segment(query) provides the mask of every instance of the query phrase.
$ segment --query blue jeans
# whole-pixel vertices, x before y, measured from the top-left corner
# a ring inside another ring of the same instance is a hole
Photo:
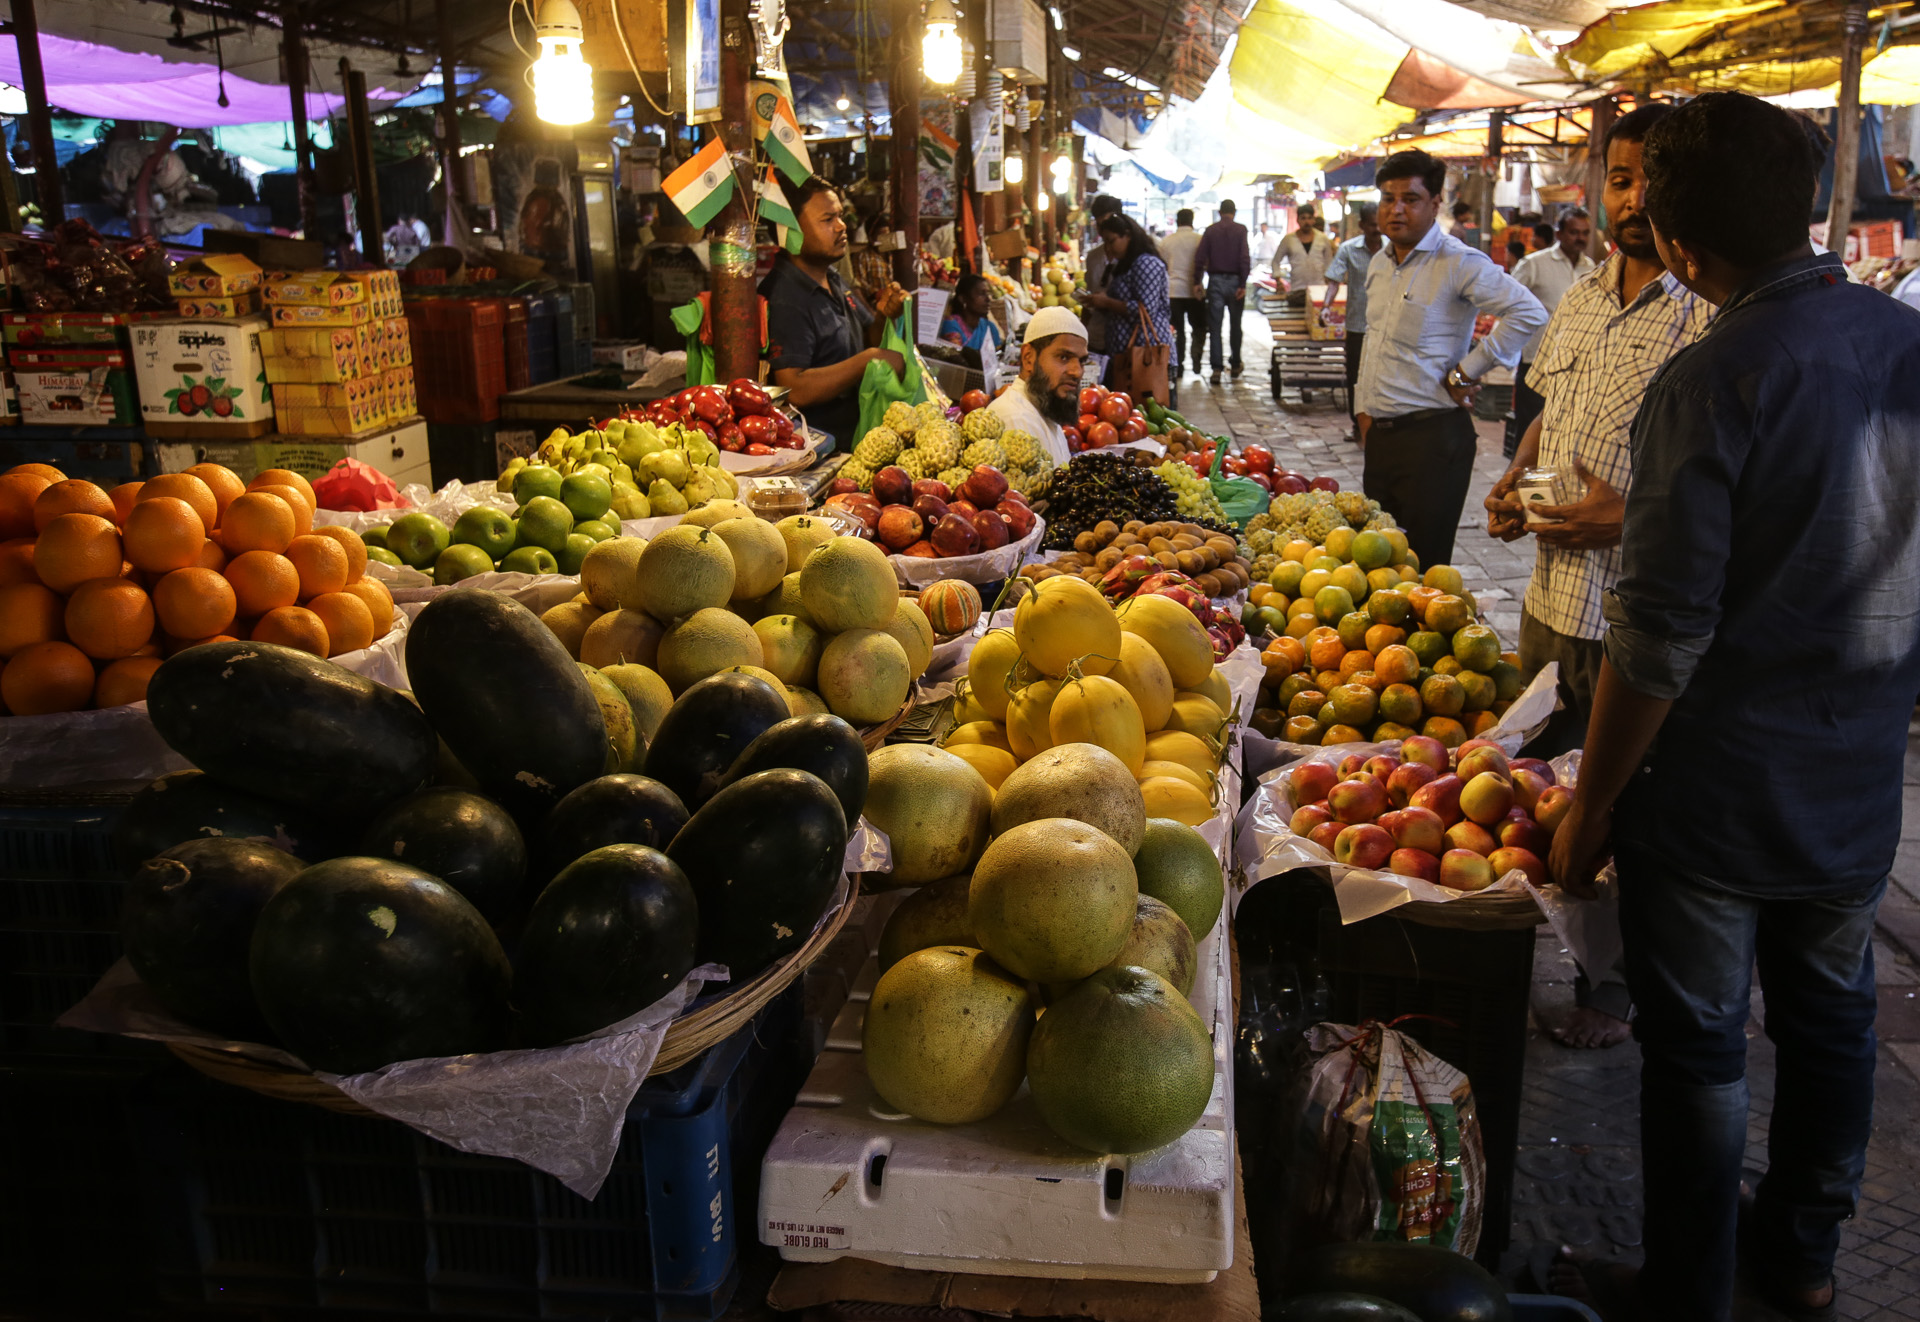
[[[1750,1015],[1751,972],[1757,964],[1765,1003],[1765,1031],[1777,1048],[1776,1092],[1769,1133],[1769,1169],[1757,1188],[1750,1240],[1754,1261],[1776,1287],[1813,1290],[1830,1281],[1842,1223],[1855,1212],[1872,1120],[1876,998],[1871,936],[1885,881],[1846,896],[1809,899],[1758,899],[1704,886],[1638,848],[1617,850],[1627,983],[1638,1011],[1633,1030],[1642,1050],[1641,1118],[1646,1215],[1642,1293],[1657,1316],[1699,1322],[1722,1322],[1729,1317],[1734,1279],[1738,1198],[1748,1127],[1745,1025]]]
[[[1223,372],[1223,324],[1231,340],[1231,365],[1236,371],[1242,367],[1243,316],[1245,304],[1244,291],[1239,298],[1230,297],[1236,288],[1244,290],[1244,283],[1238,275],[1209,273],[1207,277],[1207,308],[1210,344],[1210,361],[1212,372]]]

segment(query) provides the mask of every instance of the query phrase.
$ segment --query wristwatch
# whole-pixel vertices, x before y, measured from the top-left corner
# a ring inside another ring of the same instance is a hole
[[[1469,389],[1476,386],[1480,383],[1475,379],[1466,377],[1457,365],[1450,370],[1445,379],[1445,384],[1451,388]]]

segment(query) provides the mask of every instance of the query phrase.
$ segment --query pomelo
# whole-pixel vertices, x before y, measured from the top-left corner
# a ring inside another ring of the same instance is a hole
[[[1098,1154],[1144,1153],[1172,1142],[1189,1131],[1205,1112],[1214,1086],[1214,1055],[1207,1027],[1184,995],[1159,974],[1137,967],[1102,968],[1051,1005],[1032,1035],[1027,1060],[1029,1086],[1037,1110],[1050,1129],[1070,1143]]]
[[[1138,886],[1142,894],[1158,899],[1173,909],[1184,920],[1196,942],[1204,938],[1217,922],[1224,903],[1224,882],[1220,863],[1211,846],[1194,827],[1163,817],[1146,820],[1143,838],[1134,858]]]
[[[1125,764],[1111,752],[1089,743],[1072,743],[1045,749],[1021,765],[999,788],[992,805],[992,827],[995,835],[1005,834],[1021,824],[1048,818],[1070,818],[1091,825],[1116,841],[1129,857],[1138,849],[1144,834],[1146,816],[1140,788]]]
[[[947,751],[923,745],[897,744],[885,746],[869,756],[869,787],[863,815],[890,839],[892,865],[886,881],[895,886],[920,885],[968,871],[980,856],[989,837],[993,793],[979,773],[963,759]]]
[[[984,1119],[999,1110],[1016,1092],[1022,1080],[1035,1012],[1027,987],[977,949],[946,945],[911,952],[882,975],[872,994],[863,1028],[863,1055],[870,1083],[885,1104],[932,1123],[955,1124]]]
[[[892,718],[906,700],[912,684],[911,663],[904,648],[890,635],[878,629],[854,628],[834,635],[822,650],[817,669],[817,686],[831,711],[857,726],[874,725]]]
[[[983,946],[1003,967],[1020,976],[1044,983],[1080,979],[1107,965],[1124,945],[1131,930],[1138,891],[1130,856],[1109,835],[1083,822],[1060,816],[1024,822],[996,836],[975,865],[969,892],[969,924]]]
[[[799,569],[799,589],[807,617],[825,633],[839,633],[853,629],[883,629],[895,616],[899,594],[894,570],[885,553],[872,543],[856,537],[838,537],[814,549]]]
[[[701,609],[669,628],[660,639],[655,667],[676,695],[706,677],[736,665],[760,665],[763,658],[759,640],[751,625],[729,611],[714,606]]]
[[[1137,966],[1161,975],[1184,996],[1191,992],[1197,968],[1197,942],[1184,921],[1172,908],[1156,898],[1141,893],[1137,900],[1132,926],[1122,950],[1109,963],[1109,967]]]
[[[955,945],[978,948],[967,919],[970,877],[963,874],[931,883],[910,892],[883,925],[878,947],[878,965],[883,974],[901,959],[917,950],[943,945]]]

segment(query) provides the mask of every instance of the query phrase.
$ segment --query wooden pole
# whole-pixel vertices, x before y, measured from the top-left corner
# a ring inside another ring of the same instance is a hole
[[[755,242],[745,191],[752,188],[752,170],[735,170],[736,186],[730,201],[708,226],[711,257],[711,322],[716,374],[722,383],[741,377],[759,380],[761,342],[757,290],[754,282]],[[721,118],[716,126],[727,152],[751,159],[752,147],[748,86],[752,75],[753,45],[749,25],[749,0],[721,0]]]
[[[296,159],[296,178],[298,209],[301,232],[308,239],[314,238],[317,222],[313,159],[307,110],[308,62],[302,26],[297,14],[290,13],[284,21],[282,59],[289,88]]]
[[[895,0],[892,18],[892,63],[889,91],[892,132],[890,166],[893,226],[904,236],[905,246],[892,255],[893,279],[908,292],[918,289],[918,253],[920,245],[920,192],[918,184],[921,91],[922,79],[919,37],[919,7],[916,0]]]
[[[1031,117],[1024,149],[1027,157],[1025,165],[1026,173],[1022,187],[1029,228],[1029,242],[1045,254],[1044,227],[1038,208],[1042,175],[1046,167],[1043,157],[1043,115],[1037,114]],[[1027,91],[1023,88],[1020,95],[1027,96]]]
[[[1604,196],[1606,169],[1604,146],[1606,136],[1618,116],[1617,102],[1611,96],[1591,103],[1591,120],[1583,182],[1584,203],[1598,226]]]
[[[372,266],[384,266],[380,205],[371,138],[371,126],[364,73],[353,69],[349,60],[343,57],[340,61],[341,80],[345,93],[355,184],[355,213],[360,236],[362,257]]]
[[[1860,109],[1859,92],[1868,14],[1867,0],[1849,0],[1843,20],[1843,41],[1834,138],[1832,188],[1828,212],[1826,246],[1844,259],[1847,239],[1856,196],[1859,149]]]
[[[35,195],[44,228],[50,230],[64,220],[64,200],[51,126],[51,108],[48,102],[34,0],[11,0],[12,30],[16,44],[27,111],[30,142],[35,163]]]
[[[457,91],[457,54],[453,31],[450,0],[436,0],[437,42],[442,81],[442,95],[440,104],[443,196],[444,214],[440,219],[444,243],[458,246],[468,235],[461,198],[460,179],[462,142],[458,118]]]

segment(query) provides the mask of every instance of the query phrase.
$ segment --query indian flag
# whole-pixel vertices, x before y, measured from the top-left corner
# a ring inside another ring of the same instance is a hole
[[[788,98],[784,96],[777,96],[763,144],[768,156],[794,184],[801,184],[812,175],[810,159]]]
[[[792,210],[773,170],[768,168],[764,177],[756,182],[756,189],[759,199],[759,216],[774,226],[777,240],[787,252],[797,254],[801,246],[801,236],[796,215]]]
[[[716,137],[664,180],[664,191],[693,227],[703,227],[721,211],[732,197],[735,181],[723,143]]]

